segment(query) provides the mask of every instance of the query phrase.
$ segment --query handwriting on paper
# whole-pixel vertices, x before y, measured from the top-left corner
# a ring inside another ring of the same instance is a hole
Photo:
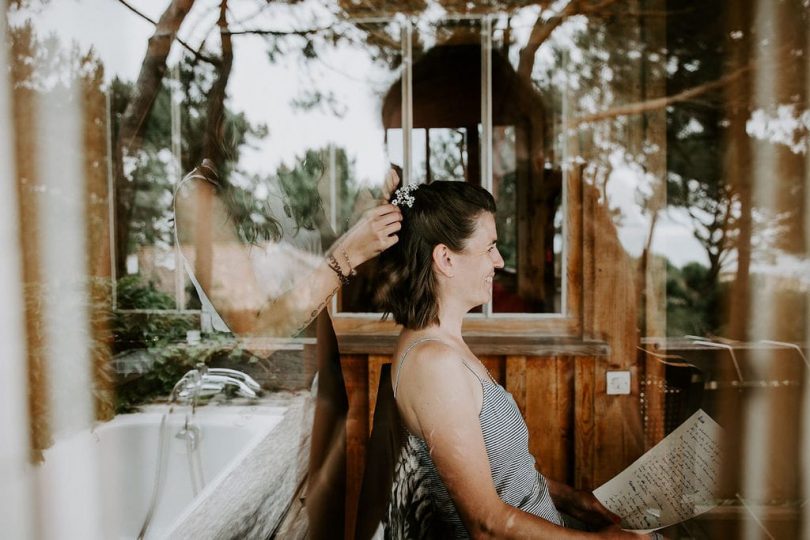
[[[720,427],[704,410],[699,410],[669,435],[618,475],[594,491],[594,495],[610,510],[622,517],[622,527],[629,530],[649,531],[672,525],[693,517],[712,508],[715,504],[721,464]]]

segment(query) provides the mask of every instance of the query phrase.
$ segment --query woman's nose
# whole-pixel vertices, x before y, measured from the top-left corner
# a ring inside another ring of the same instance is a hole
[[[495,268],[503,268],[505,263],[497,247],[494,251],[493,262]]]

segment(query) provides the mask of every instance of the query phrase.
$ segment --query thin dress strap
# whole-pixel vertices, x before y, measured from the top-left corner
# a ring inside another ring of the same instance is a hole
[[[400,363],[397,372],[393,392],[395,399],[396,397],[397,391],[401,373],[404,367],[404,362],[408,353],[417,345],[429,341],[442,341],[441,339],[435,338],[422,338],[411,343],[405,350],[400,357]]]
[[[217,184],[204,175],[199,172],[199,168],[195,168],[178,183],[174,190],[172,203],[174,239],[176,252],[179,254],[186,272],[196,291],[200,300],[202,308],[202,312],[211,316],[211,321],[213,329],[219,332],[231,332],[231,330],[218,313],[197,279],[192,267],[180,246],[177,220],[177,197],[179,191],[184,184],[193,180],[203,180],[217,186]]]
[[[397,371],[393,392],[395,400],[396,398],[397,391],[401,373],[404,367],[404,363],[407,355],[416,345],[429,341],[442,341],[441,339],[435,338],[422,338],[411,343],[401,355],[400,360],[399,368]],[[483,385],[485,381],[469,365],[462,357],[461,362],[473,375]],[[487,370],[490,382],[494,384],[498,384]]]

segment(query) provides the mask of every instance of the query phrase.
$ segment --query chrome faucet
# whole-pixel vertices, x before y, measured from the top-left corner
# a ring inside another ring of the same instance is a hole
[[[204,363],[198,363],[196,367],[184,374],[174,387],[170,396],[170,403],[174,403],[179,400],[191,404],[191,416],[195,416],[197,403],[199,398],[215,395],[224,392],[226,387],[235,387],[238,395],[251,399],[257,399],[261,387],[252,377],[240,371],[224,368],[208,368]],[[187,441],[188,448],[191,452],[196,448],[201,436],[200,428],[190,423],[189,413],[186,413],[184,425],[175,437]]]
[[[189,371],[176,383],[170,397],[171,402],[178,400],[191,402],[193,411],[199,398],[211,396],[224,392],[227,387],[234,387],[239,396],[251,399],[256,399],[261,389],[260,385],[250,376],[240,371],[224,368],[209,368],[201,363]]]

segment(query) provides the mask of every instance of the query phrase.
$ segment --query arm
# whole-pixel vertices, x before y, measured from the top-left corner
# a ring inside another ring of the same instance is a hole
[[[304,271],[295,282],[292,289],[278,297],[266,299],[256,313],[252,332],[262,335],[295,335],[308,326],[342,285],[337,274],[329,265],[328,260],[324,258],[309,272]],[[339,265],[343,274],[348,275],[350,270],[358,267],[398,241],[396,233],[401,227],[401,213],[397,207],[389,204],[384,204],[366,211],[361,219],[342,237],[336,243],[329,252]]]
[[[230,218],[227,208],[219,196],[214,185],[203,180],[193,180],[183,184],[176,194],[175,205],[181,248],[188,252],[193,245],[195,274],[200,284],[230,328],[238,334],[287,337],[296,334],[309,325],[341,286],[339,276],[329,267],[328,259],[307,257],[287,257],[277,262],[293,269],[296,277],[290,289],[276,297],[266,298],[252,269],[249,252],[253,247],[242,243]],[[345,274],[376,255],[397,241],[396,232],[400,229],[401,214],[398,208],[385,203],[369,210],[333,247],[333,255]]]
[[[602,505],[590,491],[582,490],[577,490],[563,483],[547,479],[550,493],[556,507],[561,511],[593,527],[603,527],[619,523],[622,519]]]
[[[401,376],[397,401],[403,420],[411,431],[422,436],[429,446],[434,463],[453,500],[466,527],[473,538],[524,538],[528,537],[581,538],[597,537],[638,539],[637,535],[614,529],[590,533],[563,528],[506,504],[499,498],[491,477],[490,466],[478,419],[482,398],[481,387],[450,348],[440,343],[431,342],[422,345],[412,353],[411,363]]]

